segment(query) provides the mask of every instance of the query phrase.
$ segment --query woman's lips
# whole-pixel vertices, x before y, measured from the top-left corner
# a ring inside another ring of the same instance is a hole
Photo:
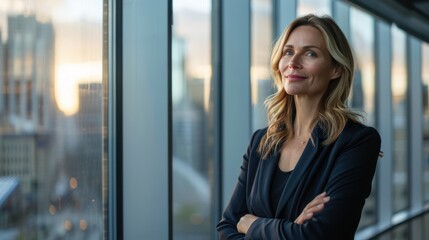
[[[293,74],[288,75],[286,76],[289,81],[300,81],[304,79],[306,79],[306,77],[301,75]]]

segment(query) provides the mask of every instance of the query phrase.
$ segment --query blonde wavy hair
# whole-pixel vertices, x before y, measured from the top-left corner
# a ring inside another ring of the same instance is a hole
[[[268,114],[268,128],[259,145],[258,150],[264,160],[272,151],[280,151],[284,143],[291,139],[294,133],[292,129],[296,111],[293,96],[286,93],[283,86],[281,75],[279,69],[279,62],[283,55],[283,49],[292,31],[301,25],[316,27],[321,33],[329,53],[334,64],[341,69],[341,77],[331,80],[327,89],[319,104],[318,114],[313,121],[313,127],[317,124],[323,129],[327,137],[323,144],[326,145],[331,143],[336,140],[344,128],[348,119],[357,122],[361,122],[362,116],[346,107],[346,102],[351,90],[354,70],[354,60],[351,48],[346,38],[341,30],[332,18],[328,16],[318,16],[310,14],[305,16],[298,18],[289,24],[277,41],[272,49],[271,62],[272,73],[277,90],[277,92],[269,97],[265,102]]]

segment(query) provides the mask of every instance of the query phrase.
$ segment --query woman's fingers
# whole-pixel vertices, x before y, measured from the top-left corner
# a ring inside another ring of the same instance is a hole
[[[322,209],[323,208],[323,204],[329,201],[329,197],[326,197],[326,193],[321,193],[323,194],[320,194],[308,204],[306,206],[303,211],[304,212],[312,212],[316,211],[316,212]]]
[[[302,224],[313,217],[315,213],[322,211],[324,208],[324,204],[330,200],[330,197],[326,195],[325,191],[324,193],[320,194],[313,199],[310,203],[306,205],[302,212],[295,221],[295,223],[300,224]]]
[[[323,199],[326,195],[326,193],[324,192],[321,194],[320,194],[317,196],[308,204],[306,206],[304,209],[304,211],[314,207],[315,206],[316,206],[324,202]]]
[[[303,224],[306,221],[311,219],[314,215],[316,213],[324,209],[324,204],[320,204],[318,205],[303,211],[295,221],[295,223],[299,224]]]

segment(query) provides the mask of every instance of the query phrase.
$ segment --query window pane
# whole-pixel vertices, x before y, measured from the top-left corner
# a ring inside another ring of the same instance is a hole
[[[403,223],[403,224],[396,226],[392,229],[386,232],[385,232],[378,237],[373,239],[376,240],[382,240],[389,239],[400,240],[404,240],[413,239],[409,237],[410,233],[410,231],[409,233],[410,228],[408,223]]]
[[[426,212],[423,217],[423,222],[422,220],[423,224],[422,226],[423,232],[423,239],[429,239],[429,228],[426,226],[429,226],[429,213],[427,212]]]
[[[408,133],[407,127],[408,123],[407,114],[408,109],[407,104],[407,78],[406,55],[406,36],[404,32],[395,26],[393,25],[391,30],[392,34],[392,87],[393,128],[393,193],[393,212],[403,210],[408,207],[409,202],[408,199],[408,155],[408,147],[407,143]]]
[[[297,0],[298,5],[297,10],[297,16],[301,16],[309,13],[313,13],[319,15],[325,15],[323,14],[331,15],[331,1],[333,0]]]
[[[423,139],[423,145],[424,153],[423,151],[424,157],[423,168],[424,174],[423,172],[424,200],[429,202],[429,43],[422,43],[422,69],[423,101],[423,108],[424,106],[423,115],[424,132]]]
[[[106,165],[107,157],[103,150],[103,97],[104,91],[102,71],[103,53],[103,0],[89,1],[82,0],[66,1],[13,1],[0,2],[0,94],[0,239],[103,239],[106,199],[102,192],[107,183],[103,170]]]
[[[365,124],[373,126],[375,125],[375,114],[374,110],[375,104],[375,81],[374,40],[374,19],[369,15],[351,6],[350,11],[350,21],[351,33],[350,42],[354,51],[356,66],[351,98],[349,101],[351,107],[357,111],[363,114],[366,120]],[[365,203],[359,227],[367,226],[376,222],[376,190],[375,177],[371,194]]]
[[[211,79],[211,0],[195,1],[173,0],[173,16],[174,20],[172,46],[172,85],[173,117],[173,239],[209,239],[214,224],[211,221],[211,187],[213,159],[211,148],[213,144],[213,134],[209,124],[213,122],[209,98]]]
[[[267,97],[275,92],[270,73],[270,56],[273,38],[272,9],[272,0],[252,0],[251,4],[252,24],[251,28],[252,32],[251,39],[251,80],[252,102],[252,120],[253,130],[259,129],[267,126],[267,113],[265,107],[264,102]]]
[[[411,233],[410,231],[410,229],[411,231],[409,223],[405,223],[401,225],[399,225],[393,229],[391,233],[391,238],[389,239],[402,240],[408,240],[413,238],[410,238]]]

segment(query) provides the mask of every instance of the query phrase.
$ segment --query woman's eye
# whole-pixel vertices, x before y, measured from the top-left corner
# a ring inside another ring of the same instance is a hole
[[[312,57],[316,57],[317,56],[315,52],[311,51],[308,51],[306,54],[307,56]]]
[[[288,49],[289,50],[285,50],[284,53],[284,55],[289,56],[293,55],[293,51]]]

